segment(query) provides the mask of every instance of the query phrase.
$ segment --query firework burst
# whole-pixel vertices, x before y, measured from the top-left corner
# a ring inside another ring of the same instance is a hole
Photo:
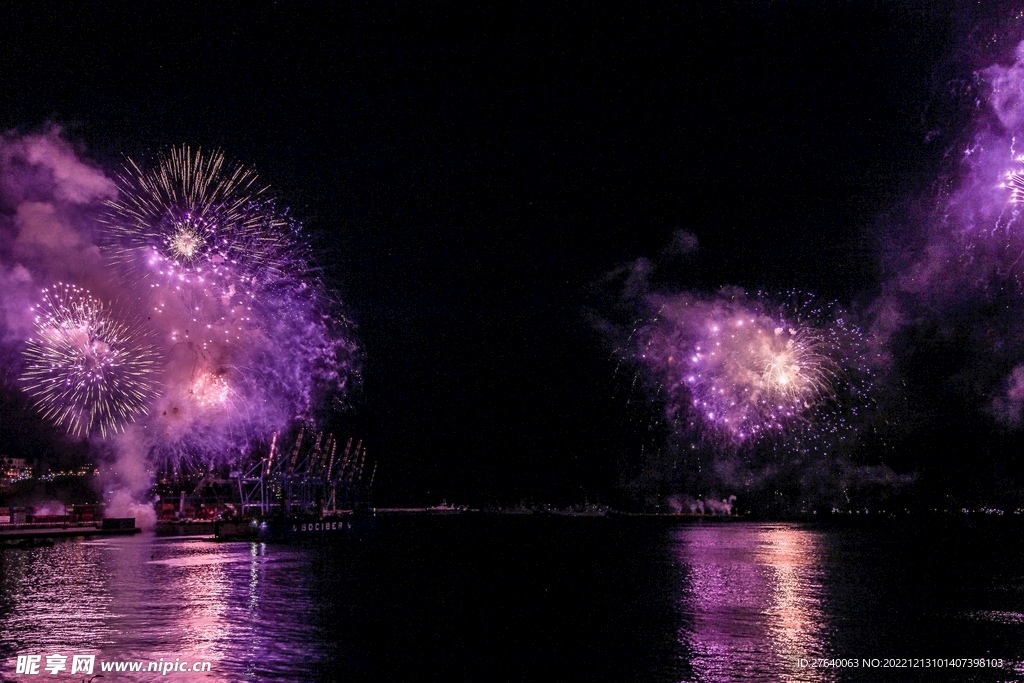
[[[819,308],[812,299],[775,307],[763,296],[750,297],[734,291],[726,296],[705,299],[687,295],[654,299],[658,312],[653,321],[638,333],[637,360],[653,375],[670,419],[737,445],[756,442],[767,436],[786,437],[815,431],[836,429],[840,420],[834,408],[853,392],[863,398],[870,372],[866,364],[866,345],[858,330],[846,326],[840,313]]]
[[[139,289],[146,301],[151,322],[163,345],[162,392],[155,400],[145,430],[151,435],[150,454],[176,471],[240,456],[256,441],[297,421],[315,420],[324,406],[345,395],[359,367],[349,322],[342,316],[311,266],[299,224],[277,210],[252,171],[226,162],[223,154],[204,155],[186,148],[174,148],[147,171],[130,161],[118,179],[118,199],[107,203],[103,244],[124,283]]]
[[[156,276],[181,290],[183,284],[204,287],[219,284],[224,290],[233,285],[241,290],[259,278],[280,274],[288,259],[289,235],[297,226],[277,210],[253,170],[228,163],[221,152],[206,155],[186,147],[177,147],[160,157],[156,167],[144,172],[132,159],[117,177],[120,193],[117,199],[108,201],[106,249],[114,260],[141,274]]]
[[[86,436],[97,429],[102,436],[123,430],[125,426],[145,413],[155,393],[153,376],[158,364],[158,355],[130,325],[118,321],[108,308],[84,290],[73,285],[59,283],[55,288],[43,290],[43,303],[36,308],[35,331],[27,343],[25,353],[26,367],[21,378],[22,384],[46,418],[62,426],[74,437]]]

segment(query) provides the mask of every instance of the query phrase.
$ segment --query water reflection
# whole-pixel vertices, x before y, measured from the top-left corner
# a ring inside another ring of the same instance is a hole
[[[215,681],[312,679],[318,663],[317,650],[301,647],[310,640],[308,620],[317,607],[301,577],[307,573],[308,557],[287,548],[277,548],[271,556],[263,544],[215,544],[199,540],[141,537],[58,543],[52,548],[0,552],[0,678],[32,681],[39,676],[16,676],[14,662],[17,654],[96,654],[98,674],[101,660],[211,662],[210,674],[187,674],[189,680]],[[121,681],[153,680],[154,673],[131,674],[113,673]]]
[[[810,682],[833,680],[833,672],[798,666],[798,658],[825,657],[828,623],[825,606],[823,542],[818,533],[794,526],[711,524],[681,528],[674,534],[675,554],[686,571],[679,602],[684,625],[679,634],[696,680],[714,682],[757,679]]]

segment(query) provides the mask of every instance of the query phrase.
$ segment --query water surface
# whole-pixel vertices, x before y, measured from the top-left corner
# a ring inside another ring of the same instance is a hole
[[[104,678],[118,681],[191,680],[216,681],[433,681],[731,681],[1024,680],[1024,543],[1016,520],[889,520],[871,524],[798,525],[737,522],[670,524],[648,520],[454,517],[383,520],[375,540],[315,548],[143,536],[61,542],[50,548],[0,551],[0,674],[7,680],[82,680],[81,674],[16,675],[15,659],[18,654],[95,654],[98,661],[210,661],[211,673],[107,673]],[[1003,659],[997,668],[816,668],[814,660],[916,659]]]

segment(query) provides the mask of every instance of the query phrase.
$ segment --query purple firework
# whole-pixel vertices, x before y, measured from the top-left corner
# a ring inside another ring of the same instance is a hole
[[[815,306],[813,299],[785,306],[772,305],[764,296],[749,297],[741,292],[729,292],[717,297],[704,298],[687,294],[652,298],[657,314],[637,335],[636,359],[654,378],[669,418],[723,442],[738,445],[754,443],[767,436],[785,437],[837,429],[842,418],[835,409],[848,396],[862,404],[871,385],[867,346],[858,329],[845,325],[843,316],[830,305],[827,311]]]
[[[253,278],[279,273],[286,266],[291,222],[277,213],[254,171],[226,161],[223,153],[204,154],[186,147],[176,147],[160,158],[156,168],[143,171],[132,159],[117,179],[121,192],[117,198],[107,202],[109,211],[106,217],[108,255],[142,274],[160,276],[159,280],[172,283],[201,282],[226,278],[229,285],[233,276],[242,278],[236,285]]]
[[[345,394],[359,370],[352,328],[310,268],[298,224],[277,211],[250,170],[226,164],[222,154],[207,156],[176,147],[149,171],[129,162],[128,172],[118,177],[119,197],[109,203],[103,244],[126,285],[142,291],[147,298],[148,315],[162,345],[164,361],[159,372],[164,390],[154,399],[145,426],[150,452],[176,469],[191,464],[210,464],[243,455],[252,444],[297,421],[313,420],[322,406]]]
[[[105,437],[108,432],[117,432],[146,412],[156,392],[153,377],[159,362],[158,355],[134,326],[119,321],[109,309],[87,292],[73,285],[58,283],[55,287],[43,291],[43,303],[35,309],[35,332],[27,343],[25,353],[26,367],[21,377],[22,384],[46,418],[62,426],[73,436],[87,436],[95,430]]]

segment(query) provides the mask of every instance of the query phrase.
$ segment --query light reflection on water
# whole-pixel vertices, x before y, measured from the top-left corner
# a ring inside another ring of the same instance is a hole
[[[957,680],[988,683],[1024,679],[1024,536],[1016,527],[979,528],[945,521],[859,528],[749,523],[686,523],[666,529],[664,520],[602,519],[491,519],[394,519],[374,542],[324,549],[140,536],[58,543],[52,548],[0,551],[0,680],[80,682],[81,676],[15,676],[14,657],[19,654],[96,654],[98,659],[150,661],[169,658],[212,663],[211,674],[170,676],[167,680],[228,681],[524,681],[528,680],[710,682],[740,681],[849,682]],[[1006,659],[1000,667],[970,670],[824,669],[798,666],[798,658],[983,657]],[[156,681],[149,672],[108,674],[106,680]]]
[[[15,680],[13,658],[18,654],[96,654],[98,660],[181,661],[211,661],[211,674],[188,674],[189,679],[212,681],[261,680],[269,677],[304,678],[311,676],[322,648],[296,648],[294,643],[307,643],[308,628],[300,615],[307,615],[315,607],[303,580],[306,557],[290,548],[276,548],[269,556],[264,545],[245,543],[218,544],[196,539],[155,539],[149,535],[82,542],[64,542],[48,548],[0,553],[0,628],[4,635],[0,643],[1,675]],[[118,673],[117,680],[153,680],[153,674]]]
[[[697,680],[715,682],[769,677],[774,680],[811,682],[833,680],[829,671],[797,667],[797,659],[819,657],[825,654],[829,620],[825,610],[823,546],[819,533],[791,526],[712,524],[679,528],[674,534],[674,554],[687,570],[678,603],[685,624],[679,633],[680,643],[690,655],[690,664]]]

